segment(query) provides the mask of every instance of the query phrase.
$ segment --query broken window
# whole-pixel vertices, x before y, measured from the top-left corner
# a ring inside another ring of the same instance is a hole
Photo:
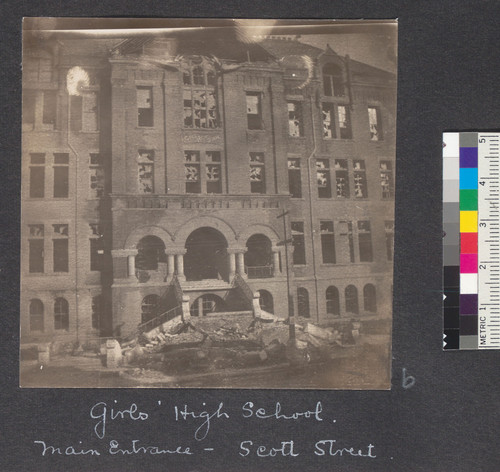
[[[348,164],[346,159],[335,159],[335,167],[336,189],[336,196],[343,198],[348,198],[350,194],[349,189]]]
[[[335,316],[340,316],[340,305],[339,292],[336,286],[329,286],[326,291],[326,313]]]
[[[56,121],[57,105],[57,91],[43,91],[43,107],[42,120],[43,124],[55,125]]]
[[[305,246],[304,229],[304,222],[291,222],[292,239],[293,249],[294,247],[293,256],[293,265],[302,265],[306,264]]]
[[[100,330],[102,326],[102,320],[104,312],[104,301],[102,295],[97,295],[92,298],[92,329]]]
[[[154,193],[154,150],[144,150],[142,149],[138,151],[137,161],[138,159],[138,193],[146,194],[150,194]]]
[[[217,108],[216,90],[215,86],[216,82],[215,74],[207,60],[197,59],[202,64],[192,66],[193,60],[183,64],[183,82],[184,86],[183,95],[184,121],[184,126],[189,128],[210,129],[218,128],[219,124]]]
[[[160,299],[159,295],[152,294],[146,296],[143,300],[141,306],[141,322],[144,323],[151,320],[157,316],[158,306]]]
[[[201,193],[200,165],[200,151],[184,151],[185,161],[185,175],[186,193]]]
[[[370,284],[366,284],[363,289],[364,310],[368,312],[377,312],[376,290],[374,285]]]
[[[322,248],[322,259],[323,263],[336,263],[335,245],[334,228],[333,221],[324,221],[320,221],[321,246]]]
[[[329,159],[316,159],[316,171],[318,190],[318,198],[331,198],[331,183],[330,174]]]
[[[301,178],[301,174],[300,159],[296,158],[288,159],[288,168],[289,190],[292,198],[302,198]]]
[[[347,249],[349,252],[349,261],[353,264],[355,261],[354,240],[353,233],[353,226],[351,221],[340,221],[339,224],[341,229],[340,234],[343,236],[347,237]],[[344,250],[346,249],[343,244],[342,249]]]
[[[36,99],[37,95],[35,90],[24,90],[22,98],[22,121],[24,124],[35,125],[35,119]]]
[[[340,67],[333,64],[326,64],[323,68],[323,80],[324,96],[344,96],[344,86],[343,82],[342,71]]]
[[[359,314],[358,296],[357,289],[354,285],[348,285],[345,290],[345,294],[346,312],[349,314]]]
[[[297,290],[297,307],[298,315],[303,317],[310,318],[309,295],[307,289],[300,286]]]
[[[31,153],[30,156],[30,189],[29,187],[30,198],[44,198],[45,178],[45,154],[41,153]]]
[[[29,246],[29,273],[44,273],[44,226],[45,225],[41,224],[28,225],[29,231],[29,238],[28,242]]]
[[[386,199],[394,197],[394,191],[393,174],[392,161],[380,161],[380,173],[382,192],[382,198]]]
[[[54,305],[54,330],[64,330],[69,331],[69,308],[67,300],[63,298],[56,298]]]
[[[54,234],[53,239],[53,272],[69,272],[68,244],[68,224],[53,224],[53,231]]]
[[[261,102],[261,94],[257,92],[246,92],[246,101],[247,117],[248,129],[253,130],[263,129],[262,113]]]
[[[220,151],[206,151],[206,157],[207,161],[206,166],[207,193],[221,193],[222,189],[221,182],[221,155]]]
[[[250,173],[251,193],[258,193],[262,194],[266,193],[265,184],[265,174],[264,153],[250,152]]]
[[[352,139],[352,135],[350,117],[350,113],[348,107],[340,104],[337,108],[338,113],[338,117],[340,136],[341,139]]]
[[[359,250],[359,254],[360,262],[372,262],[373,258],[372,244],[371,233],[371,228],[370,221],[358,221],[358,234]]]
[[[30,324],[30,331],[39,331],[44,332],[44,306],[41,300],[37,299],[32,299],[29,306]]]
[[[323,102],[322,105],[322,110],[323,132],[323,137],[327,139],[336,138],[336,128],[334,114],[335,116],[335,107],[333,103]]]
[[[287,102],[288,114],[289,136],[294,137],[299,137],[303,136],[303,128],[302,105],[300,102],[294,101]]]
[[[393,260],[394,248],[394,221],[385,221],[385,230],[386,250],[387,258],[388,262]]]
[[[69,194],[69,153],[54,153],[54,165],[53,169],[54,175],[54,188],[53,190],[54,198],[67,198]]]
[[[367,184],[365,164],[364,160],[353,160],[354,192],[355,198],[368,198]]]
[[[138,86],[137,89],[137,99],[138,121],[138,126],[143,127],[152,127],[154,123],[153,112],[153,103],[152,94],[153,90],[152,87]]]
[[[89,169],[90,187],[89,198],[100,198],[104,196],[105,182],[105,177],[103,164],[103,160],[101,155],[97,153],[90,153],[90,164]]]
[[[382,132],[381,120],[380,115],[380,109],[376,107],[368,107],[369,128],[370,132],[370,140],[375,141],[379,141],[383,139]]]

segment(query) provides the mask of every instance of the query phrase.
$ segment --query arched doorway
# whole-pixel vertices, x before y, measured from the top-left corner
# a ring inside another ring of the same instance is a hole
[[[357,288],[353,285],[348,285],[345,290],[345,296],[346,312],[349,314],[359,314],[358,295]]]
[[[222,279],[227,280],[228,276],[227,259],[227,242],[224,236],[218,230],[208,227],[202,227],[192,232],[187,239],[185,246],[187,251],[184,257],[184,268],[186,279],[192,281],[207,279]]]
[[[30,331],[44,331],[44,306],[41,300],[37,299],[31,299],[29,308],[30,320]]]
[[[340,316],[340,305],[339,292],[336,286],[329,286],[326,291],[326,308],[327,314],[335,316]]]
[[[272,314],[274,314],[274,305],[273,298],[271,294],[271,293],[266,290],[259,290],[260,297],[259,300],[260,307],[262,310]]]
[[[310,316],[309,301],[309,295],[307,289],[303,288],[304,287],[299,287],[297,290],[297,295],[298,315],[300,316],[309,318]]]
[[[165,245],[163,241],[156,236],[149,235],[144,237],[138,242],[137,247],[138,253],[135,259],[135,268],[141,270],[158,270],[158,262],[166,262]]]
[[[262,234],[254,234],[248,239],[246,244],[247,248],[244,258],[245,260],[246,272],[249,278],[264,278],[273,277],[272,244],[268,237]]]
[[[363,290],[364,306],[364,310],[368,312],[377,312],[376,290],[374,284],[366,284]]]
[[[190,308],[190,312],[191,316],[205,316],[208,314],[213,313],[222,312],[226,311],[226,304],[222,298],[214,294],[206,294],[197,298],[192,304]]]

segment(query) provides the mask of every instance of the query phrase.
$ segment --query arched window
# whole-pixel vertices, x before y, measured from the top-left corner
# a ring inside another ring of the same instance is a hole
[[[102,295],[98,295],[92,298],[92,328],[97,330],[101,329],[103,310],[103,299]]]
[[[340,306],[339,293],[338,289],[334,286],[329,286],[326,291],[326,308],[327,314],[335,316],[340,316]]]
[[[298,315],[300,316],[308,318],[310,317],[309,300],[309,295],[307,289],[303,288],[304,287],[299,287],[297,290],[297,295]]]
[[[249,278],[264,278],[273,277],[273,265],[272,244],[268,237],[262,234],[254,234],[246,242],[247,251],[244,256],[245,268],[247,274]]]
[[[345,290],[346,313],[357,314],[359,313],[358,297],[357,288],[353,285],[348,285]]]
[[[158,262],[166,262],[165,245],[161,239],[155,236],[147,236],[142,238],[137,245],[138,253],[135,260],[135,265],[138,270],[158,270]]]
[[[56,298],[54,305],[54,330],[64,330],[69,331],[69,306],[67,300],[64,298]]]
[[[40,299],[32,299],[29,306],[30,324],[30,331],[44,331],[44,306]]]
[[[144,323],[154,318],[158,315],[157,310],[158,312],[158,306],[160,298],[157,294],[152,294],[146,296],[143,300],[141,306],[141,322]]]
[[[270,292],[269,292],[265,290],[259,290],[260,297],[259,299],[259,303],[262,310],[273,314],[274,312],[274,307],[273,298]]]
[[[363,290],[364,306],[364,310],[368,312],[377,312],[376,291],[375,286],[371,284],[366,284]]]
[[[323,74],[324,96],[334,96],[339,97],[344,96],[344,84],[341,67],[332,64],[326,64],[323,68]]]

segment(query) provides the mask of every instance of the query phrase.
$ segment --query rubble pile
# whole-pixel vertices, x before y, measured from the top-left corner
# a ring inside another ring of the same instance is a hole
[[[213,315],[200,318],[191,317],[187,322],[178,317],[134,339],[122,344],[123,364],[162,371],[171,374],[241,368],[267,364],[308,362],[335,358],[342,349],[354,345],[356,332],[351,325],[347,331],[339,327],[321,327],[305,319],[299,319],[295,325],[296,341],[290,344],[290,327],[288,321],[264,312],[262,318],[256,318],[252,315],[226,316]]]

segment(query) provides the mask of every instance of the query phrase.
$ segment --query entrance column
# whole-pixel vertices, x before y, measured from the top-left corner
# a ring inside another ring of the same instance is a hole
[[[280,264],[280,252],[278,247],[274,246],[270,249],[272,249],[273,257],[273,275],[274,277],[279,276],[281,275]]]
[[[227,251],[228,255],[229,269],[229,277],[230,281],[233,279],[236,273],[236,257],[235,250],[229,249]]]
[[[168,253],[167,256],[167,278],[169,278],[169,279],[174,276],[175,272],[175,255],[173,254]]]
[[[247,276],[245,272],[244,253],[246,252],[246,248],[245,250],[242,250],[236,254],[237,260],[237,271],[240,276],[244,278],[248,277]]]
[[[185,281],[184,266],[184,255],[186,252],[186,250],[182,250],[182,253],[181,251],[177,252],[175,256],[176,256],[177,276],[179,280]]]

